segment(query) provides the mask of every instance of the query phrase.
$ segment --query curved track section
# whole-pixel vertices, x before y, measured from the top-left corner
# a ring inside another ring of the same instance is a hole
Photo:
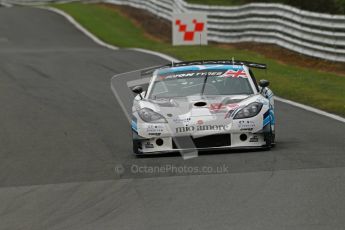
[[[81,33],[59,15],[40,9],[15,7],[11,8],[0,8],[0,101],[1,105],[0,120],[0,229],[100,229],[276,229],[343,229],[345,208],[344,192],[345,188],[345,124],[283,103],[277,103],[278,143],[276,148],[271,151],[263,151],[204,154],[194,159],[185,161],[177,156],[136,159],[131,154],[129,125],[110,89],[110,78],[115,74],[167,62],[158,57],[131,50],[109,50],[99,46]],[[135,173],[132,166],[214,167],[225,166],[228,170],[221,174],[205,174],[192,172],[148,173]]]

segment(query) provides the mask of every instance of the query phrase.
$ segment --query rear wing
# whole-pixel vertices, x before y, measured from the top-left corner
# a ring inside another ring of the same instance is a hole
[[[153,67],[146,69],[141,72],[143,76],[144,75],[152,74],[155,70],[163,68],[172,67],[188,66],[193,65],[200,65],[215,64],[234,65],[244,65],[250,68],[265,69],[267,69],[267,65],[265,64],[258,63],[246,61],[234,60],[197,60],[195,61],[190,61],[176,62],[172,62],[168,64],[160,66]]]
[[[216,64],[237,65],[244,65],[251,68],[266,69],[267,69],[267,65],[265,64],[258,63],[246,61],[234,60],[198,60],[196,61],[190,61],[171,63],[165,66],[170,67],[176,67],[180,66],[197,65]]]

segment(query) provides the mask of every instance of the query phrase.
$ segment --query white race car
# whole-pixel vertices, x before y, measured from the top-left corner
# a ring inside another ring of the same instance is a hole
[[[222,61],[198,61],[174,63],[168,66],[159,67],[154,72],[146,91],[140,86],[136,86],[131,90],[137,95],[134,100],[132,110],[133,115],[131,124],[133,135],[133,150],[135,154],[139,155],[172,152],[193,149],[198,150],[209,150],[239,148],[270,148],[274,145],[275,137],[275,124],[273,92],[267,88],[270,83],[266,80],[260,80],[258,84],[250,68],[258,68],[265,69],[267,65],[240,61]]]

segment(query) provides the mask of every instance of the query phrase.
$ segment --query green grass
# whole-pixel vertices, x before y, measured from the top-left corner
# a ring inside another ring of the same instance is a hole
[[[112,9],[103,6],[91,4],[72,3],[53,5],[55,7],[65,11],[71,15],[81,24],[91,32],[104,41],[119,47],[130,47],[143,48],[157,51],[168,54],[183,60],[204,59],[230,59],[234,56],[238,60],[247,60],[269,64],[268,72],[260,70],[254,71],[258,79],[265,78],[271,81],[271,88],[278,96],[306,104],[334,113],[345,116],[345,75],[341,76],[334,74],[279,63],[275,60],[267,58],[257,53],[231,48],[222,48],[216,45],[210,45],[201,47],[197,46],[181,46],[175,47],[167,43],[155,41],[145,36],[145,32],[140,28],[136,26],[127,18],[121,15]]]

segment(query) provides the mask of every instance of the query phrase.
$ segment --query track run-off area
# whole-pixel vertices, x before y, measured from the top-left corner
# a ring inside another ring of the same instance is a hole
[[[198,158],[184,160],[178,155],[138,158],[132,154],[130,125],[110,89],[110,78],[116,74],[167,63],[164,59],[154,55],[127,49],[112,50],[99,45],[82,33],[62,16],[48,10],[26,7],[0,8],[0,160],[0,230],[27,229],[69,229],[73,230],[138,229],[257,229],[268,230],[286,229],[339,230],[345,227],[345,123],[281,102],[276,102],[277,134],[277,146],[270,151],[239,151],[201,154]],[[133,170],[142,167],[148,168],[153,166],[174,167],[213,168],[227,168],[221,173],[181,172],[177,171],[161,172],[140,172]]]

